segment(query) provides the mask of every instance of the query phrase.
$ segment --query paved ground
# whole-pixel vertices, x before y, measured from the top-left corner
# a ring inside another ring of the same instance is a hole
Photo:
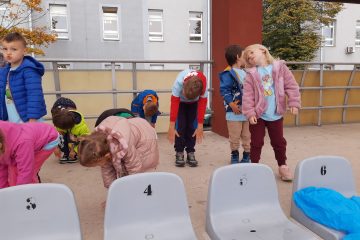
[[[173,148],[168,142],[165,135],[159,135],[160,157],[160,163],[158,171],[172,172],[179,175],[184,181],[187,193],[192,222],[199,240],[208,240],[205,230],[205,213],[209,178],[214,170],[229,163],[229,145],[226,138],[221,137],[211,132],[206,132],[203,144],[197,147],[197,157],[200,162],[199,168],[177,168],[173,166],[174,156]],[[288,143],[288,164],[294,169],[297,163],[305,158],[318,155],[340,155],[351,161],[356,180],[358,193],[360,193],[360,143],[359,138],[360,124],[348,124],[346,125],[330,125],[319,127],[294,127],[285,129],[285,137]],[[84,240],[103,240],[103,225],[104,211],[100,205],[106,198],[106,191],[103,187],[99,168],[86,168],[76,164],[59,165],[55,159],[49,159],[40,172],[43,182],[53,182],[67,184],[73,191],[76,198]],[[285,213],[289,216],[292,184],[282,182],[277,179],[280,203]],[[273,153],[267,137],[262,156],[262,163],[267,164],[277,173],[277,168]]]

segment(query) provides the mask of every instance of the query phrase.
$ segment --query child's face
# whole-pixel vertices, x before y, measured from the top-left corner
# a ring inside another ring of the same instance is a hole
[[[257,48],[253,49],[251,49],[247,54],[247,60],[252,66],[259,65],[263,65],[264,62],[266,62],[265,54],[264,50]]]
[[[2,52],[4,56],[5,61],[11,64],[11,67],[15,67],[20,65],[26,52],[26,48],[23,43],[24,42],[19,41],[15,41],[9,42],[3,41],[2,44]]]

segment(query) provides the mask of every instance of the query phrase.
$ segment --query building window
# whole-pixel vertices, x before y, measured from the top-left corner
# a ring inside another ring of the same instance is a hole
[[[61,70],[66,70],[71,69],[71,64],[69,63],[58,63],[57,66],[58,69]]]
[[[202,12],[189,12],[189,38],[191,42],[201,42],[202,40]]]
[[[164,64],[150,64],[150,70],[164,70]]]
[[[193,70],[200,71],[200,65],[198,64],[192,64],[194,65],[189,65],[189,69]]]
[[[102,7],[103,13],[103,39],[106,40],[119,40],[120,38],[119,30],[118,17],[118,8],[116,7]]]
[[[360,20],[357,20],[356,23],[356,32],[355,41],[355,45],[356,47],[360,47]]]
[[[150,9],[148,10],[149,24],[149,41],[163,41],[163,12],[162,10]]]
[[[112,69],[112,65],[109,63],[105,63],[103,66],[104,69],[109,69],[107,70]],[[115,63],[114,65],[115,69],[123,69],[123,68],[122,64],[118,63]]]
[[[49,4],[50,12],[51,30],[55,32],[57,34],[57,38],[60,39],[68,39],[69,37],[67,9],[66,5],[55,4]]]
[[[322,28],[322,33],[324,46],[334,46],[335,44],[335,21],[333,21],[333,22],[326,26],[324,25]]]
[[[323,70],[334,70],[335,69],[335,65],[330,64],[326,64],[323,66]]]

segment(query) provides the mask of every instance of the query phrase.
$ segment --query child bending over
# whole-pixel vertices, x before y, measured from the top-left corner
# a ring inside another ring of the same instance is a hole
[[[76,154],[77,154],[78,137],[86,135],[90,133],[90,131],[86,123],[82,114],[76,110],[72,108],[61,108],[57,107],[52,111],[53,119],[53,123],[54,125],[62,135],[64,140],[60,146],[60,150],[64,152],[64,156],[60,159],[60,164],[69,163],[74,163],[78,161]],[[68,146],[70,143],[74,144],[74,156],[70,156],[70,150]]]
[[[101,122],[94,132],[87,136],[81,138],[79,146],[79,159],[81,165],[88,167],[100,166],[104,185],[107,189],[113,181],[120,177],[152,170],[154,171],[159,162],[159,154],[157,140],[157,135],[155,129],[145,120],[141,118],[132,118],[128,119],[111,115]]]
[[[10,122],[0,121],[0,188],[24,184],[35,183],[41,182],[38,173],[43,163],[53,152],[59,142],[59,135],[55,128],[48,124],[39,122],[19,124]]]
[[[160,114],[159,110],[159,98],[157,94],[154,90],[145,90],[141,92],[134,98],[134,99],[131,104],[131,111],[138,116],[145,119],[146,119],[154,128],[156,123],[158,115]]]

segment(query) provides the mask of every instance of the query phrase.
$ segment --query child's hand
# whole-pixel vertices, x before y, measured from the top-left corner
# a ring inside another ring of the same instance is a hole
[[[200,124],[199,122],[197,129],[195,130],[193,135],[192,136],[192,137],[196,137],[196,142],[200,144],[202,142],[203,138],[203,124]]]
[[[298,113],[298,108],[294,107],[290,107],[290,111],[293,115],[297,115]]]
[[[250,124],[255,125],[253,124],[257,124],[257,120],[256,116],[253,116],[249,118],[249,120]]]
[[[175,140],[175,136],[179,137],[179,135],[175,128],[175,122],[170,122],[168,133],[168,140],[169,140],[171,144],[173,144]]]
[[[229,103],[229,105],[234,113],[237,114],[241,114],[241,111],[240,106],[237,105],[239,101],[240,100],[236,100],[236,101]]]
[[[59,147],[56,147],[54,151],[54,155],[58,158],[61,158],[61,151]]]

